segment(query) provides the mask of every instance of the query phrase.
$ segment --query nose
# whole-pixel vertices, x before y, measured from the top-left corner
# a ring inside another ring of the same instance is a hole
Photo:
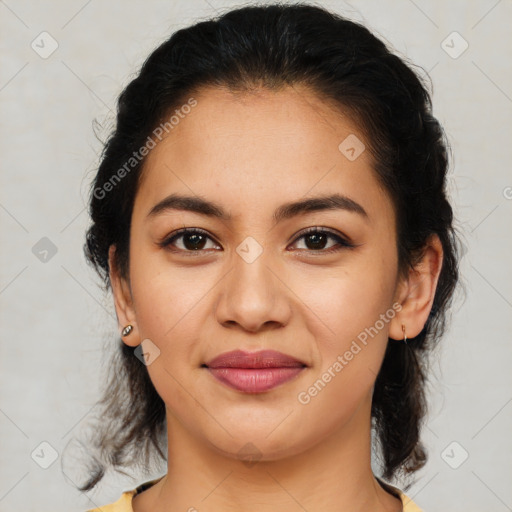
[[[216,318],[219,323],[228,328],[237,328],[249,332],[256,332],[280,328],[289,323],[291,313],[290,290],[283,281],[279,271],[264,251],[257,259],[251,262],[245,260],[237,254],[235,254],[232,268],[222,280],[217,289],[219,294],[216,304]]]

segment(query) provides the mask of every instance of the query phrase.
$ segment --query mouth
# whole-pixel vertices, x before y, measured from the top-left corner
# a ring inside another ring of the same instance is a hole
[[[295,358],[274,350],[266,350],[253,353],[238,350],[221,354],[203,365],[214,378],[233,389],[247,393],[261,393],[274,388],[290,380],[308,368],[305,363]]]

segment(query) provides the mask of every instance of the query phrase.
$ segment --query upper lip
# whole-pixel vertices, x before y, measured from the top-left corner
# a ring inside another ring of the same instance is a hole
[[[307,365],[299,360],[293,357],[277,351],[271,350],[264,350],[256,352],[247,352],[239,350],[222,353],[205,364],[210,368],[270,368],[293,367],[303,367]]]

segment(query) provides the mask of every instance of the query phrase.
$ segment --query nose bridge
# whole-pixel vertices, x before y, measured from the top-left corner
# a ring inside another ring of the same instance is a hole
[[[273,269],[271,252],[264,249],[253,237],[247,237],[236,249],[233,255],[231,270],[223,281],[221,288],[221,297],[217,306],[217,318],[220,323],[231,323],[235,322],[245,329],[253,331],[259,329],[267,322],[282,325],[288,322],[289,306],[286,295],[285,288],[276,276],[277,272]]]

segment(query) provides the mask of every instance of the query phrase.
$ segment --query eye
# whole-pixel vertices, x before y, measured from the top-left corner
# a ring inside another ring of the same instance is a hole
[[[206,250],[205,246],[208,239],[212,240],[206,231],[196,228],[183,228],[174,233],[169,237],[158,243],[158,245],[175,252],[187,252],[191,253]],[[182,247],[179,247],[173,250],[174,242],[182,238]]]
[[[313,252],[330,253],[339,251],[345,248],[354,248],[356,246],[348,241],[340,235],[325,229],[326,228],[313,227],[306,230],[297,238],[296,238],[294,243],[304,238],[306,247],[305,250],[309,250]],[[325,250],[325,245],[328,239],[334,240],[338,243]]]
[[[353,248],[357,246],[349,242],[341,236],[324,228],[312,227],[304,231],[295,239],[294,244],[304,238],[306,246],[305,250],[312,252],[328,253],[340,251],[344,248]],[[205,230],[197,228],[183,228],[174,233],[157,244],[161,247],[166,248],[174,252],[195,253],[208,249],[207,245],[207,241],[212,239]],[[330,239],[338,243],[326,249],[325,244]],[[175,242],[181,239],[181,247],[176,247]],[[218,248],[219,246],[214,244]]]

